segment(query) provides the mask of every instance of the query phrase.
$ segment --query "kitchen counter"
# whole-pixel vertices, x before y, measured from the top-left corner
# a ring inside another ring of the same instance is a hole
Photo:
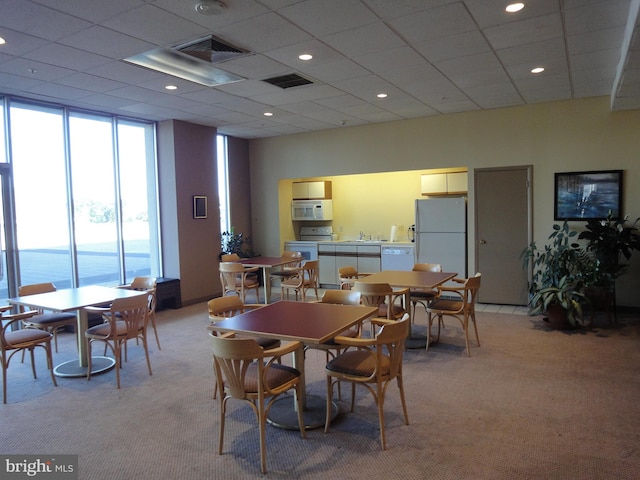
[[[388,246],[412,246],[416,244],[408,241],[404,242],[394,242],[371,240],[337,240],[335,241],[319,241],[317,245],[352,245],[356,246],[363,245]]]

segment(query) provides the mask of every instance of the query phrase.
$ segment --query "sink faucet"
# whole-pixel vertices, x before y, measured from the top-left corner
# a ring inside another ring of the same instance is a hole
[[[364,240],[365,236],[364,232],[362,231],[360,231],[359,236],[359,240]]]

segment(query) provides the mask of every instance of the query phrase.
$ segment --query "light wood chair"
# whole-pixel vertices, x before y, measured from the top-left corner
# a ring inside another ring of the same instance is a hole
[[[156,341],[159,351],[161,348],[155,319],[155,315],[157,300],[157,279],[154,277],[135,277],[130,284],[119,287],[122,288],[137,291],[146,291],[149,296],[149,312],[148,310],[149,321],[154,331]]]
[[[302,302],[306,301],[306,292],[311,289],[313,289],[317,300],[319,299],[318,291],[319,285],[318,286],[319,260],[307,260],[302,267],[296,269],[296,275],[288,279],[284,280],[281,284],[281,298],[284,299],[286,290],[286,299],[289,300],[289,290],[295,290],[295,299],[298,300],[298,294],[300,294]]]
[[[359,273],[355,266],[343,266],[338,269],[338,281],[341,289],[350,290],[355,282],[356,281],[361,278],[371,275],[371,273]]]
[[[36,314],[23,320],[24,327],[37,328],[52,333],[56,352],[58,352],[58,342],[57,340],[58,332],[67,326],[71,326],[75,327],[77,324],[77,317],[75,313],[71,312],[52,312],[33,307],[29,307],[30,310],[36,310]],[[26,296],[57,291],[55,285],[49,281],[44,283],[34,284],[20,286],[18,289],[18,296]],[[20,307],[20,311],[25,311],[24,307]]]
[[[335,338],[336,344],[341,345],[348,350],[327,363],[325,370],[327,378],[327,410],[324,432],[328,432],[331,420],[333,385],[337,382],[352,382],[351,413],[354,409],[356,384],[364,386],[372,395],[377,406],[379,421],[381,448],[386,449],[384,414],[384,400],[388,385],[392,380],[396,379],[401,401],[405,424],[409,424],[403,386],[402,367],[404,344],[407,334],[408,313],[399,321],[394,321],[382,319],[373,319],[371,323],[380,328],[373,339],[343,337],[339,336]]]
[[[467,356],[470,356],[470,351],[468,333],[470,319],[473,324],[474,329],[478,346],[480,346],[475,314],[475,306],[481,282],[481,273],[476,273],[476,276],[465,279],[459,278],[454,278],[453,281],[460,284],[460,287],[450,286],[442,286],[438,287],[441,297],[430,303],[427,309],[428,317],[427,340],[426,349],[428,349],[430,341],[433,316],[438,317],[438,335],[435,341],[439,341],[440,333],[440,328],[443,323],[443,316],[450,316],[458,319],[462,326],[464,333]],[[443,293],[450,295],[455,299],[443,298]]]
[[[409,289],[393,289],[388,283],[372,283],[356,281],[353,285],[353,290],[360,292],[363,305],[378,307],[378,317],[385,318],[392,320],[399,320],[407,311],[404,305],[398,303],[398,301],[402,302]]]
[[[291,342],[267,353],[252,338],[238,338],[210,335],[214,369],[216,374],[220,404],[219,438],[218,453],[222,455],[223,447],[227,402],[233,398],[249,403],[257,417],[259,432],[261,473],[267,473],[266,456],[266,418],[273,403],[281,394],[292,389],[296,390],[296,408],[301,437],[306,438],[305,428],[302,414],[300,372],[294,368],[274,362],[283,356],[292,352],[300,347],[300,342]]]
[[[301,252],[295,251],[291,251],[285,250],[282,254],[282,258],[290,258],[292,261],[289,263],[282,265],[280,269],[270,272],[270,281],[278,279],[279,281],[283,281],[297,275],[297,269],[301,267],[303,263],[304,258]]]
[[[12,309],[12,306],[4,306],[0,308],[0,361],[2,369],[3,399],[3,403],[7,404],[7,372],[11,358],[18,352],[22,352],[29,351],[34,379],[37,378],[34,354],[35,347],[42,347],[46,353],[47,363],[54,386],[58,385],[53,371],[51,341],[53,338],[53,334],[43,329],[35,328],[19,328],[21,323],[29,319],[38,314],[36,310],[28,311],[16,314],[4,314]]]
[[[88,366],[87,379],[91,379],[91,352],[93,343],[99,341],[104,342],[111,350],[115,359],[115,364],[117,388],[120,389],[120,370],[122,366],[122,349],[125,353],[125,361],[127,361],[127,341],[133,339],[139,340],[142,344],[145,353],[149,374],[152,375],[147,340],[148,304],[148,296],[145,292],[133,297],[115,299],[110,307],[85,307],[85,311],[101,314],[104,322],[88,329],[84,334],[87,341]]]
[[[244,267],[241,263],[231,262],[223,262],[219,264],[220,279],[224,296],[230,293],[238,295],[242,298],[243,303],[246,302],[246,297],[248,290],[255,289],[256,293],[257,303],[259,303],[259,293],[260,285],[257,276],[250,276],[251,273],[256,274],[258,267],[248,268]]]
[[[413,288],[410,291],[410,300],[412,304],[413,313],[412,318],[412,323],[413,323],[416,315],[415,314],[417,304],[420,303],[425,308],[425,312],[427,312],[427,307],[429,303],[439,297],[439,292],[437,289]],[[412,270],[415,271],[442,272],[442,268],[441,264],[433,263],[419,263],[414,265]]]

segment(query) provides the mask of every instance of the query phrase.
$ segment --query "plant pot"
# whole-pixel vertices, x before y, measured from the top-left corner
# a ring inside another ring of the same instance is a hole
[[[560,305],[550,305],[546,312],[546,316],[543,320],[547,326],[551,328],[561,330],[572,329],[575,327],[569,322],[566,309]]]

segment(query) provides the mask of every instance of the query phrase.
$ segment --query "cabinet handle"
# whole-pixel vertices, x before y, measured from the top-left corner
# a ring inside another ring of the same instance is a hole
[[[480,240],[480,244],[487,244],[486,240]]]

